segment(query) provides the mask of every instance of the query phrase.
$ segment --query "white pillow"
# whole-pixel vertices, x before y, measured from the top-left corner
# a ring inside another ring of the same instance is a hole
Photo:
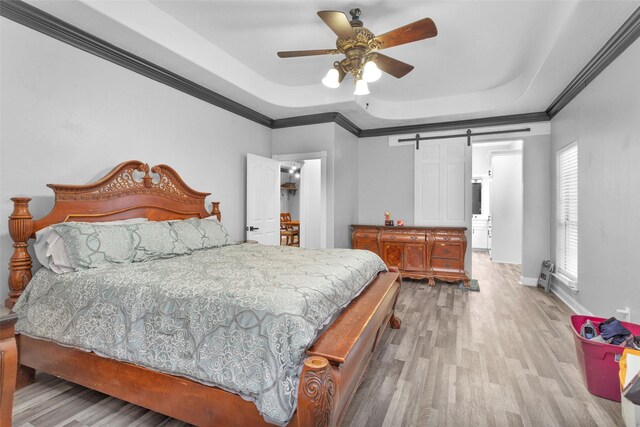
[[[36,232],[36,240],[34,244],[34,251],[37,259],[43,266],[59,274],[75,271],[69,259],[64,246],[64,241],[60,234],[53,229],[53,226],[48,226]],[[107,225],[133,224],[147,222],[148,218],[132,218],[132,219],[103,222],[94,222],[90,224]]]

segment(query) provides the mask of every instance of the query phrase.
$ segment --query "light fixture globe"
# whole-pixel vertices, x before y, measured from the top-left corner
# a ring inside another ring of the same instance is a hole
[[[355,88],[354,95],[368,95],[370,92],[366,81],[362,79],[358,79],[356,82]]]
[[[339,73],[337,69],[333,68],[331,68],[327,73],[325,77],[322,79],[322,83],[326,86],[330,88],[338,88],[340,84],[339,79]]]
[[[374,61],[368,61],[365,65],[363,71],[363,80],[369,83],[377,81],[381,77],[382,73],[380,69],[379,69]]]

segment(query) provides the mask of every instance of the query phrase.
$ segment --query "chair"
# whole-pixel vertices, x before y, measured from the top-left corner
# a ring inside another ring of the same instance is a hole
[[[289,212],[284,212],[280,214],[281,223],[280,232],[281,238],[281,242],[283,237],[285,238],[285,244],[288,246],[299,246],[299,229],[295,226],[291,224],[291,216]]]

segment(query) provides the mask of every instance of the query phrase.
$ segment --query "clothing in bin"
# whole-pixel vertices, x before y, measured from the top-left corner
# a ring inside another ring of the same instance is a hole
[[[582,326],[580,332],[581,336],[595,342],[610,344],[640,350],[640,336],[635,337],[621,322],[613,316],[596,326],[591,320],[587,320]]]

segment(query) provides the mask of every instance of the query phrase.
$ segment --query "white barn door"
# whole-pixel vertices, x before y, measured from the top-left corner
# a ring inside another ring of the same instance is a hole
[[[472,218],[471,177],[471,147],[467,147],[467,137],[454,138],[420,141],[419,148],[414,153],[415,165],[414,210],[414,222],[416,226],[438,226],[467,227],[466,237],[468,243],[465,258],[465,268],[471,275],[471,222]]]
[[[258,241],[258,243],[268,245],[280,245],[280,161],[251,154],[247,154],[247,195],[246,204],[247,208],[246,227],[246,239]]]
[[[415,185],[414,218],[415,225],[422,226],[470,226],[471,214],[471,147],[467,147],[467,141],[465,137],[459,138],[420,141],[419,149],[415,151]]]

